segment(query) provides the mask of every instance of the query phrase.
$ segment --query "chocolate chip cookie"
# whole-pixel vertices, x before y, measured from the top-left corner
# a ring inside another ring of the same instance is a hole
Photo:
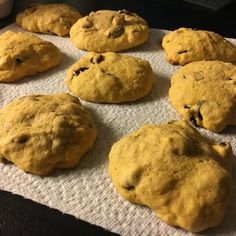
[[[92,119],[89,113],[80,103],[78,99],[68,94],[63,93],[54,95],[32,95],[26,96],[16,99],[4,107],[0,111],[0,130],[1,134],[0,141],[0,160],[7,160],[15,164],[24,171],[39,175],[45,175],[57,168],[70,168],[74,167],[78,164],[80,159],[92,146],[96,137],[96,129]]]
[[[101,10],[96,12],[92,12],[88,15],[78,20],[73,26],[70,31],[70,36],[73,43],[80,49],[88,51],[101,52],[119,51],[130,48],[134,47],[143,43],[148,39],[149,35],[149,29],[146,21],[137,15],[126,10],[113,11],[107,10]]]
[[[194,232],[198,232],[210,227],[216,226],[222,221],[228,204],[230,200],[232,185],[231,164],[233,155],[231,147],[229,143],[224,143],[218,144],[200,135],[200,133],[185,121],[178,121],[166,124],[156,125],[146,125],[118,141],[113,145],[109,155],[109,172],[116,189],[125,199],[132,202],[150,207],[155,211],[158,217],[169,225],[182,227],[186,230]]]
[[[197,62],[192,62],[178,70],[171,78],[171,86],[169,90],[169,95],[171,103],[182,116],[186,120],[193,124],[195,126],[200,126],[215,132],[220,132],[228,125],[236,125],[236,67],[232,64],[219,61],[201,61]]]
[[[67,74],[66,83],[73,94],[85,100],[93,102],[106,103],[118,103],[132,101],[139,99],[147,95],[151,90],[154,80],[154,75],[149,62],[142,59],[131,56],[118,54],[113,52],[99,53],[90,52],[73,65],[72,65]]]
[[[55,34],[61,36],[68,35],[71,27],[81,16],[79,12],[74,8],[66,4],[34,4],[22,12],[18,13],[16,19],[16,23],[23,28],[29,31],[38,33],[42,33]]]
[[[35,75],[37,73],[45,71],[49,69],[58,65],[62,61],[62,56],[60,50],[54,45],[50,42],[41,39],[33,35],[27,33],[8,31],[0,36],[0,82],[14,82],[19,80],[27,76]]]
[[[226,62],[232,62],[236,61],[236,47],[231,43],[218,34],[213,32],[201,30],[196,30],[189,28],[180,28],[168,34],[163,38],[162,45],[165,50],[167,54],[167,60],[172,64],[177,64],[184,65],[191,62],[195,61],[208,60],[220,60]]]

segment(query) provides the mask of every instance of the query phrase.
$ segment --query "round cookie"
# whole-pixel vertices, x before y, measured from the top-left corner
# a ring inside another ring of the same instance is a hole
[[[123,55],[112,52],[102,53],[102,54],[90,52],[69,68],[67,75],[66,82],[73,94],[85,100],[93,102],[104,103],[118,103],[132,101],[139,99],[147,95],[151,90],[154,79],[154,75],[149,62],[142,59],[131,56]]]
[[[148,40],[149,34],[149,29],[146,21],[137,15],[126,10],[113,11],[107,10],[101,10],[96,12],[92,12],[87,16],[80,19],[71,27],[70,33],[71,41],[75,44],[77,48],[88,51],[100,52],[119,51],[131,48],[139,45],[143,43]]]
[[[74,167],[78,164],[80,159],[92,146],[96,138],[96,128],[88,111],[83,108],[78,99],[68,94],[67,93],[52,95],[32,95],[19,98],[13,101],[0,110],[0,130],[1,134],[0,141],[0,160],[7,160],[15,164],[24,171],[39,175],[45,175],[57,168],[70,168]]]
[[[162,41],[162,45],[165,50],[167,54],[167,60],[172,64],[177,64],[184,65],[191,62],[195,61],[208,60],[219,60],[227,62],[232,62],[236,61],[236,47],[231,43],[218,34],[213,32],[200,30],[196,30],[189,28],[180,28],[164,36]]]
[[[16,23],[23,28],[29,31],[39,33],[45,33],[54,34],[62,36],[68,35],[71,27],[81,16],[79,12],[75,8],[71,7],[66,4],[34,4],[22,12],[18,13],[16,19]]]
[[[181,227],[189,231],[198,232],[210,227],[218,225],[223,218],[230,199],[232,178],[231,173],[231,159],[233,155],[230,144],[226,143],[217,144],[213,141],[203,137],[194,128],[184,121],[178,121],[166,124],[158,125],[146,125],[134,132],[123,138],[113,145],[109,155],[109,173],[117,191],[127,200],[138,204],[145,205],[153,209],[159,218],[168,224]]]
[[[49,42],[41,39],[33,35],[27,33],[8,31],[0,36],[0,82],[14,82],[19,80],[27,76],[34,75],[39,72],[42,72],[47,70],[58,65],[62,61],[62,56],[60,50],[56,46]]]
[[[215,132],[220,132],[228,125],[236,125],[236,67],[232,64],[219,61],[200,61],[198,62],[193,62],[179,69],[171,78],[171,86],[169,90],[169,97],[172,104],[178,112],[182,115],[184,119],[190,122],[195,126],[200,126]]]

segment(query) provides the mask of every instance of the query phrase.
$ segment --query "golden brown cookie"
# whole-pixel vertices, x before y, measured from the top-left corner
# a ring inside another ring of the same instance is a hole
[[[1,134],[0,141],[0,160],[7,160],[15,164],[24,171],[39,175],[45,175],[57,168],[70,168],[74,167],[78,164],[80,159],[92,146],[96,137],[96,128],[88,111],[83,108],[78,99],[68,94],[67,93],[52,95],[32,95],[19,98],[13,101],[0,110],[0,130]]]
[[[195,61],[208,60],[219,60],[227,62],[232,62],[236,61],[236,47],[231,43],[218,34],[213,32],[200,30],[196,30],[189,28],[180,28],[164,36],[162,41],[162,45],[166,52],[167,56],[167,60],[172,64],[177,64],[184,65],[191,62]]]
[[[159,218],[168,224],[181,227],[189,231],[198,232],[210,227],[216,226],[222,221],[228,204],[230,199],[232,185],[231,166],[231,159],[233,155],[230,144],[226,143],[217,144],[213,141],[203,137],[194,128],[184,121],[179,121],[166,124],[156,125],[146,125],[118,141],[113,145],[109,155],[109,172],[116,189],[123,197],[129,201],[139,204],[148,206],[154,210]]]
[[[100,52],[119,51],[130,48],[134,47],[143,43],[148,39],[149,35],[149,29],[146,21],[137,15],[126,10],[113,11],[107,10],[101,10],[96,12],[92,12],[88,15],[78,20],[73,26],[70,31],[70,36],[73,43],[80,49],[88,51]]]
[[[14,82],[19,80],[27,76],[35,75],[36,73],[45,71],[51,68],[57,66],[61,62],[62,58],[61,52],[56,46],[49,42],[41,39],[33,35],[27,33],[8,31],[0,36],[0,82]]]
[[[169,95],[171,103],[182,116],[186,120],[196,126],[200,126],[215,132],[219,132],[229,125],[236,125],[236,67],[232,64],[219,61],[201,61],[197,62],[193,62],[181,68],[172,76],[171,83],[171,87],[169,90]]]
[[[118,103],[132,101],[139,99],[147,95],[151,90],[154,80],[154,74],[150,65],[149,62],[142,59],[131,56],[123,55],[111,52],[103,53],[96,53],[90,52],[69,68],[67,75],[66,82],[73,94],[85,100],[93,102],[112,103]]]
[[[34,4],[22,12],[18,13],[16,19],[16,23],[23,28],[29,31],[39,33],[45,33],[54,34],[62,36],[69,34],[70,29],[73,24],[81,17],[80,13],[74,8],[65,4]]]

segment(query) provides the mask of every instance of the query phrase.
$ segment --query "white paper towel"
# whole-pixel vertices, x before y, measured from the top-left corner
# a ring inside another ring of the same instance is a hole
[[[148,60],[151,64],[156,76],[155,84],[151,94],[145,98],[136,102],[117,105],[97,104],[82,101],[83,105],[89,109],[93,116],[98,130],[98,137],[94,146],[82,159],[78,167],[71,170],[59,170],[47,177],[41,177],[25,173],[12,164],[0,164],[0,188],[20,195],[72,215],[78,218],[103,227],[111,231],[125,235],[194,235],[181,229],[171,227],[160,221],[151,209],[127,202],[116,193],[107,172],[108,156],[111,146],[115,141],[146,123],[160,123],[175,119],[180,119],[180,117],[170,104],[167,97],[171,74],[179,68],[171,65],[165,61],[165,55],[160,44],[162,36],[166,32],[162,30],[152,29],[150,39],[146,44],[122,53],[139,57]],[[69,92],[64,82],[67,68],[81,57],[85,52],[75,48],[69,38],[65,38],[49,35],[37,34],[41,38],[50,41],[60,48],[63,53],[63,61],[60,66],[36,76],[30,77],[13,84],[0,83],[0,103],[1,107],[17,97],[28,94],[51,94],[59,92]],[[233,200],[222,223],[218,227],[205,231],[205,235],[236,235],[236,178],[234,178]],[[215,134],[200,128],[203,134],[214,139],[219,142],[230,142],[233,147],[234,154],[236,150],[236,128],[226,128],[222,134]],[[14,24],[0,30],[1,34],[7,30],[24,31]],[[234,161],[234,173],[236,168],[236,164]],[[236,39],[231,41],[236,44]]]

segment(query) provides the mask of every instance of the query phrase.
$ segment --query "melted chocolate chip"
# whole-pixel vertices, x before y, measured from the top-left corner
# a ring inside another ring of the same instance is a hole
[[[105,58],[103,55],[99,54],[100,55],[96,55],[90,59],[90,63],[94,64],[98,64],[106,59]]]
[[[201,115],[200,111],[198,111],[197,116],[199,120],[203,120],[202,113]]]
[[[192,107],[190,105],[184,104],[184,109],[190,109]]]
[[[22,59],[21,58],[17,58],[16,57],[15,62],[16,65],[20,65],[22,63]]]
[[[122,35],[123,34],[125,30],[123,26],[122,25],[118,25],[113,29],[112,29],[109,35],[110,37],[115,38],[116,38]]]
[[[22,144],[26,143],[29,139],[30,137],[27,135],[21,135],[21,136],[14,138],[13,141],[17,143]]]
[[[129,186],[127,187],[122,187],[125,189],[129,191],[132,190],[134,190],[134,186]]]
[[[222,146],[226,146],[226,143],[225,142],[221,142],[220,145]]]
[[[225,77],[224,79],[230,81],[233,79],[229,77]]]
[[[176,52],[179,54],[183,54],[188,52],[188,50],[184,50]]]
[[[80,73],[85,71],[89,69],[90,68],[84,67],[82,67],[78,69],[73,71],[73,75],[76,76],[78,76]]]
[[[199,127],[199,125],[198,125],[196,120],[194,116],[192,116],[190,117],[190,121],[195,127]]]

